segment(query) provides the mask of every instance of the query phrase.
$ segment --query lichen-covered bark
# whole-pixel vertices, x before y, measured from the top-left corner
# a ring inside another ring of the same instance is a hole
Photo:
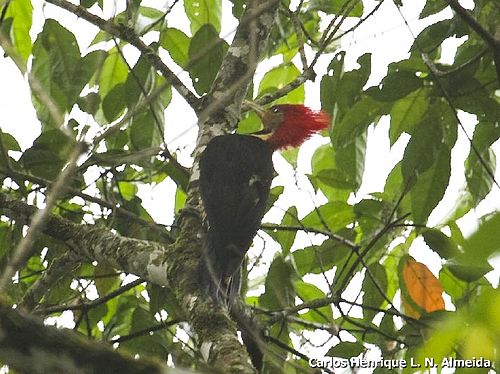
[[[188,193],[188,208],[203,213],[203,208],[200,202],[198,189],[199,171],[199,157],[211,139],[235,128],[239,118],[242,102],[253,77],[259,59],[265,47],[279,4],[279,0],[254,0],[247,3],[247,7],[241,18],[236,34],[209,93],[205,98],[199,114],[199,129]],[[255,372],[246,350],[238,341],[235,324],[223,310],[216,308],[205,297],[199,298],[187,293],[184,297],[184,305],[194,329],[199,334],[202,352],[210,365],[226,372],[242,374]],[[202,235],[201,221],[196,223],[191,230]],[[177,291],[182,294],[186,290],[181,288]],[[193,242],[185,244],[193,246]]]
[[[81,339],[74,333],[43,325],[41,321],[32,317],[19,313],[0,301],[0,361],[21,371],[34,374],[59,373],[88,374],[105,372],[110,373],[137,374],[142,373],[146,374],[167,373],[167,369],[157,362],[144,360],[135,360],[130,357],[121,354],[106,345],[91,341]]]
[[[249,2],[247,7],[241,18],[232,43],[218,73],[210,91],[204,99],[199,116],[199,130],[196,148],[194,154],[194,163],[190,180],[191,184],[195,189],[199,177],[198,160],[201,153],[212,138],[234,129],[238,122],[241,110],[241,105],[249,86],[252,81],[258,61],[264,50],[274,21],[279,3],[279,0],[254,0]],[[197,201],[190,200],[191,204],[198,205]]]
[[[224,310],[213,305],[208,296],[202,293],[198,284],[197,273],[203,230],[200,216],[189,214],[182,218],[180,232],[176,242],[167,246],[152,242],[122,237],[102,228],[89,225],[78,225],[54,216],[49,217],[42,230],[46,234],[63,241],[81,257],[108,263],[114,267],[139,276],[160,286],[168,285],[173,291],[184,310],[186,319],[198,336],[202,350],[210,366],[228,373],[242,374],[255,372],[245,349],[238,340],[236,325]],[[188,193],[188,208],[202,213],[197,185],[199,177],[198,158],[211,138],[235,128],[239,118],[242,101],[251,82],[259,59],[263,51],[279,5],[279,0],[250,0],[247,5],[234,38],[211,90],[196,110],[199,115],[199,131]],[[0,213],[15,219],[20,216],[26,219],[32,216],[37,209],[22,202],[13,200],[0,192]],[[1,358],[8,364],[4,357],[10,347],[0,327]],[[81,16],[113,34],[114,29],[107,30],[108,25],[86,13]],[[82,10],[62,0],[50,2],[73,12]],[[20,345],[12,348],[27,362],[35,363]],[[76,365],[62,372],[84,372]],[[26,330],[26,336],[18,337],[18,341],[33,339]],[[13,311],[3,306],[2,313],[12,316]],[[88,358],[86,349],[82,348],[79,356]],[[55,336],[48,334],[43,342],[50,345],[49,340]],[[35,372],[28,366],[23,366],[28,372]],[[40,325],[40,335],[45,327]],[[108,364],[100,367],[110,368]],[[68,361],[71,366],[74,361]],[[147,372],[155,373],[153,369]]]
[[[244,347],[239,343],[236,333],[236,326],[224,310],[215,307],[208,297],[201,292],[196,275],[201,244],[198,233],[201,227],[201,221],[196,217],[189,216],[182,221],[179,238],[174,244],[163,247],[158,243],[122,237],[107,230],[88,225],[78,225],[58,217],[50,216],[42,230],[46,234],[65,242],[79,255],[94,260],[106,262],[117,268],[139,276],[153,283],[163,286],[170,285],[185,312],[185,317],[208,349],[208,363],[215,367],[230,373],[254,373]],[[36,208],[11,198],[6,194],[0,192],[0,214],[26,221],[36,212]],[[4,359],[8,350],[6,341],[6,349],[0,351],[0,359]],[[15,357],[23,360],[27,357],[23,354]],[[81,351],[82,356],[92,353]],[[0,339],[2,334],[0,329]]]
[[[24,294],[19,304],[20,308],[25,311],[32,311],[50,288],[54,286],[61,279],[68,274],[73,272],[81,262],[79,257],[73,252],[68,252],[53,260],[45,271]]]
[[[79,255],[92,261],[106,262],[115,268],[122,269],[149,280],[154,283],[163,286],[167,284],[167,264],[168,250],[158,243],[119,236],[105,229],[92,225],[78,225],[64,219],[51,215],[46,221],[42,229],[44,233],[65,242]],[[27,220],[35,213],[37,209],[23,202],[12,199],[6,194],[0,193],[0,212],[13,218],[21,217]]]

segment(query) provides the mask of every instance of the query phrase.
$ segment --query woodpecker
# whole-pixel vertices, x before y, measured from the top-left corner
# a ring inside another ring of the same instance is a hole
[[[259,228],[264,214],[274,172],[272,157],[274,151],[291,147],[298,147],[315,133],[328,127],[330,120],[329,115],[321,111],[314,111],[302,105],[283,104],[274,106],[265,111],[253,103],[249,103],[259,116],[263,124],[263,130],[249,135],[229,134],[215,137],[210,141],[200,157],[200,193],[208,223],[208,230],[204,242],[200,272],[202,285],[214,300],[220,304],[230,307],[235,297],[239,292],[241,273],[241,264]]]

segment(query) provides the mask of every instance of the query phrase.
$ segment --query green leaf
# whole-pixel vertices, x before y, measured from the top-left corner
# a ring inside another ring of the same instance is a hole
[[[247,134],[259,131],[262,127],[261,121],[257,114],[253,110],[248,112],[244,113],[238,124],[237,133],[242,134]]]
[[[318,246],[311,246],[293,252],[294,261],[296,265],[299,275],[302,276],[307,273],[318,274],[329,270],[340,263],[352,250],[348,247],[337,242],[331,239],[328,239]],[[351,237],[346,237],[349,233],[344,231],[339,233],[340,234],[348,239]]]
[[[199,29],[193,37],[189,46],[189,51],[188,51],[190,63],[189,73],[197,93],[201,95],[208,92],[214,80],[222,62],[223,58],[227,51],[228,45],[224,40],[220,39],[216,30],[211,24],[205,24]],[[211,47],[207,50],[207,46]]]
[[[322,77],[320,87],[320,96],[322,109],[330,113],[334,113],[334,109],[337,102],[337,95],[341,77],[343,73],[344,63],[345,51],[341,51],[334,56],[329,65],[327,69],[327,73]]]
[[[280,65],[272,69],[265,74],[260,83],[257,96],[259,97],[267,93],[271,93],[291,82],[301,74],[297,67],[292,63]],[[304,86],[302,85],[274,102],[279,104],[283,103],[300,104],[304,102],[305,94]]]
[[[341,78],[338,84],[336,92],[341,93],[336,100],[340,109],[343,113],[347,112],[359,99],[363,91],[363,88],[367,82],[371,72],[371,54],[367,53],[359,57],[357,61],[361,68],[342,73]]]
[[[51,305],[59,303],[62,300],[67,300],[74,299],[78,297],[77,291],[70,288],[70,284],[71,284],[73,280],[71,276],[64,276],[56,282],[53,286],[48,289],[44,295],[43,301]],[[32,272],[33,270],[31,267],[30,269]]]
[[[100,97],[97,93],[93,92],[90,93],[83,97],[78,98],[77,103],[81,110],[92,115],[96,114],[97,110],[99,109],[100,101]]]
[[[339,0],[312,0],[310,3],[310,10],[320,10],[328,14],[340,15],[345,13],[346,9],[344,9],[345,1]],[[363,13],[363,3],[358,1],[348,15],[351,17],[361,17]],[[351,7],[349,6],[346,8],[348,9]]]
[[[437,229],[430,228],[422,232],[422,235],[424,239],[426,244],[443,259],[447,259],[457,255],[459,252],[458,248],[456,244],[453,240]]]
[[[124,85],[124,89],[126,93],[124,96],[126,100],[127,107],[132,108],[138,105],[139,99],[152,91],[155,79],[155,69],[151,65],[147,57],[141,56],[129,74]]]
[[[17,151],[21,151],[21,149],[17,141],[13,136],[8,133],[4,132],[0,129],[0,143],[3,148],[4,149],[8,151],[8,150]]]
[[[193,35],[197,33],[203,26],[209,24],[216,30],[217,36],[221,29],[222,1],[220,0],[184,0],[184,6],[187,16],[191,22],[190,27]],[[206,48],[208,43],[203,51],[207,53]]]
[[[73,80],[76,76],[77,71],[81,57],[79,48],[75,36],[68,30],[59,24],[57,21],[49,19],[45,23],[42,33],[39,36],[44,49],[48,52],[48,61],[51,71],[51,78],[65,94],[73,94]]]
[[[458,80],[454,74],[447,75],[442,81],[443,89],[450,93],[451,98],[456,108],[478,115],[480,120],[485,121],[496,122],[500,116],[500,107],[496,101],[491,97],[492,93],[486,90],[486,88],[494,77],[487,76],[488,82],[481,82],[471,75],[472,71],[462,71]]]
[[[451,274],[457,278],[463,281],[468,282],[473,282],[477,281],[493,269],[491,265],[484,259],[473,258],[471,262],[470,256],[459,254],[459,255],[446,261],[444,267],[449,270]]]
[[[125,84],[119,83],[112,88],[104,98],[102,105],[103,114],[107,121],[111,123],[123,114],[126,108],[127,92],[125,88]]]
[[[154,116],[150,111],[145,111],[134,117],[130,129],[130,138],[132,145],[135,149],[145,149],[153,147],[157,147],[161,144],[162,140],[161,132],[159,127],[161,124],[156,123]]]
[[[373,234],[381,228],[384,224],[384,214],[387,207],[383,202],[378,200],[372,199],[364,199],[354,205],[354,212],[356,216],[356,219],[363,234],[365,236]]]
[[[437,56],[437,51],[439,47],[445,39],[453,35],[455,30],[454,19],[447,19],[442,21],[437,22],[430,25],[422,31],[420,33],[415,40],[410,50],[414,54],[420,56],[421,53],[429,53],[431,58]]]
[[[97,0],[80,0],[80,5],[88,9],[89,8],[91,8],[96,2],[97,4]]]
[[[391,118],[390,127],[390,140],[391,146],[395,143],[403,132],[411,134],[415,126],[421,121],[428,109],[429,105],[428,92],[423,88],[411,93],[407,96],[396,101],[393,106],[390,113]]]
[[[101,97],[105,97],[111,90],[115,86],[120,83],[124,83],[127,79],[128,73],[128,68],[115,46],[109,53],[103,64],[102,69],[99,75],[99,93]]]
[[[393,300],[396,293],[399,289],[399,277],[398,273],[399,263],[399,259],[404,255],[408,254],[409,248],[413,242],[416,236],[414,233],[411,233],[404,243],[399,244],[395,246],[393,250],[387,255],[385,259],[382,263],[385,269],[387,277],[387,287],[386,296],[389,300]]]
[[[110,274],[114,274],[116,272],[114,268],[107,264],[103,264],[99,263],[94,269],[95,283],[99,296],[102,297],[104,296],[114,288],[120,284],[120,280],[119,276],[110,276]]]
[[[239,19],[241,16],[245,8],[245,0],[230,0],[233,5],[232,6],[232,13],[235,18]]]
[[[270,309],[278,309],[294,305],[295,293],[292,281],[293,269],[290,263],[285,260],[282,256],[277,256],[273,261],[270,267],[265,283],[265,292],[259,297],[259,304],[264,307]]]
[[[12,0],[1,7],[6,9],[6,13],[2,16],[2,20],[12,18],[12,23],[10,33],[13,46],[17,52],[22,58],[25,64],[26,64],[32,49],[32,44],[29,32],[32,25],[32,18],[33,8],[30,0]]]
[[[129,352],[132,352],[147,356],[155,356],[162,357],[167,354],[163,342],[165,339],[166,332],[161,330],[148,334],[142,335],[126,341],[120,344],[120,349],[124,349]],[[143,307],[139,307],[134,309],[132,316],[131,327],[129,333],[132,333],[144,330],[152,327],[158,324],[154,317]]]
[[[167,28],[162,34],[160,41],[160,45],[168,52],[170,56],[177,65],[184,68],[188,64],[189,58],[189,49],[190,39],[185,33],[180,30],[173,28]]]
[[[117,185],[120,194],[125,200],[130,201],[136,196],[138,189],[135,183],[128,182],[124,181],[119,181]]]
[[[85,65],[91,58],[96,56],[100,53],[95,52],[88,58],[81,59],[80,52],[75,36],[56,21],[50,19],[45,22],[44,28],[33,45],[33,60],[31,73],[39,85],[33,92],[32,100],[37,111],[37,116],[43,124],[58,126],[62,123],[55,123],[64,119],[64,113],[70,110],[76,101],[79,93],[94,71],[95,67]],[[49,96],[49,101],[44,95],[40,96],[42,90]],[[53,111],[58,111],[60,116],[54,116]]]
[[[386,180],[383,193],[384,198],[389,201],[394,202],[398,201],[401,197],[401,195],[404,189],[403,176],[402,174],[401,161],[396,164],[387,177]]]
[[[40,177],[50,180],[55,180],[61,171],[62,168],[66,162],[59,158],[57,154],[49,150],[30,148],[24,152],[20,160],[26,170],[27,170],[34,175]]]
[[[162,310],[167,310],[169,318],[178,318],[182,315],[182,311],[172,292],[172,290],[167,287],[161,287],[153,284],[147,283],[147,291],[150,298],[149,307],[149,313],[153,316],[157,313]]]
[[[167,83],[166,79],[162,76],[160,75],[156,75],[156,82],[155,89],[160,89],[161,86],[162,91],[159,96],[157,100],[155,102],[161,109],[165,109],[170,103],[172,98],[172,89],[171,85]]]
[[[402,164],[402,171],[405,183],[410,184],[414,183],[419,175],[429,169],[435,163],[438,158],[442,148],[443,131],[441,128],[439,118],[433,113],[427,113],[423,120],[416,125],[412,136],[405,149]]]
[[[348,359],[355,357],[361,354],[365,349],[362,343],[358,342],[341,342],[330,349],[326,356],[334,357],[338,357]]]
[[[178,212],[184,207],[187,200],[187,196],[185,192],[181,189],[183,188],[178,188],[176,189],[175,200],[175,204],[174,211],[177,212]]]
[[[116,160],[117,156],[121,156],[123,153],[116,153],[116,151],[124,151],[124,146],[128,143],[129,139],[128,134],[126,130],[119,130],[113,132],[107,136],[105,140],[107,148],[111,157],[110,163],[113,165],[114,160]],[[100,159],[99,162],[103,162],[105,160]],[[106,153],[103,154],[106,155]],[[101,154],[98,155],[101,156]]]
[[[500,251],[500,241],[498,237],[500,229],[500,213],[496,212],[496,213],[484,217],[478,229],[468,238],[467,238],[463,244],[463,248],[466,259],[472,264],[486,260],[491,256]]]
[[[274,231],[268,231],[268,234],[280,244],[283,252],[283,256],[288,255],[293,244],[294,243],[297,232],[296,230],[284,231],[286,230],[280,230]],[[295,206],[291,206],[285,213],[281,222],[280,226],[296,226],[300,225],[297,215],[297,209]]]
[[[45,131],[43,131],[39,137],[35,139],[33,144],[33,148],[38,149],[42,149],[47,150],[53,152],[58,155],[61,160],[68,158],[72,150],[75,143],[74,139],[70,138],[66,133],[59,129],[52,129],[50,128]]]
[[[166,23],[164,19],[165,15],[164,11],[151,7],[141,5],[138,10],[138,15],[137,20],[134,25],[134,29],[137,34],[142,35],[148,31],[159,31],[163,28]]]
[[[386,102],[393,102],[404,97],[422,87],[424,81],[416,75],[415,72],[406,70],[396,70],[389,73],[382,81],[380,86],[376,88],[374,87],[365,92],[377,101]]]
[[[92,41],[90,45],[92,46],[101,42],[105,42],[111,40],[112,38],[112,36],[108,33],[104,31],[100,30],[96,35]]]
[[[410,191],[412,212],[414,222],[418,224],[426,224],[429,215],[441,200],[445,192],[449,182],[451,170],[450,159],[451,155],[449,149],[443,148],[437,157],[432,167],[417,176],[415,185]]]
[[[367,136],[366,132],[357,136],[347,145],[339,147],[335,155],[337,168],[346,176],[348,182],[353,188],[355,193],[361,185],[364,171],[365,160],[367,140]]]
[[[338,231],[354,221],[353,207],[343,202],[335,201],[326,203],[310,213],[302,219],[302,224],[307,227],[316,228],[324,230],[328,229],[334,232]],[[324,223],[328,225],[328,228],[324,228]]]
[[[180,168],[172,162],[170,160],[166,161],[159,161],[155,160],[154,169],[166,173],[183,191],[187,191],[187,187],[189,180],[189,175],[186,170]],[[162,165],[156,166],[158,161]]]
[[[69,97],[68,101],[71,106],[77,101],[79,95],[83,89],[89,82],[94,74],[99,70],[107,56],[106,52],[100,50],[96,50],[89,53],[79,60],[79,64],[76,66],[72,83],[71,88],[68,92]],[[67,110],[70,110],[69,106]]]
[[[330,201],[346,201],[350,192],[356,188],[349,176],[337,167],[336,154],[331,144],[327,144],[319,147],[314,153],[311,161],[312,171],[310,178],[315,187],[320,189]]]
[[[277,186],[273,188],[272,188],[270,192],[269,197],[266,204],[266,212],[272,207],[284,191],[284,187],[282,186]]]
[[[297,293],[297,296],[304,302],[309,302],[313,300],[323,299],[326,298],[326,294],[316,286],[312,284],[301,281],[294,282],[294,287]],[[314,310],[310,310],[310,314],[307,319],[318,323],[333,322],[333,315],[331,306],[327,305],[320,308],[315,308]],[[306,316],[302,315],[300,316],[303,318]]]
[[[387,279],[387,275],[384,266],[378,263],[374,263],[369,265],[366,271],[362,285],[363,295],[363,305],[373,308],[379,308],[385,300],[385,296],[387,289],[388,282]],[[364,307],[363,312],[364,319],[370,322],[378,312]]]
[[[440,0],[427,0],[425,5],[419,16],[419,19],[421,19],[437,13],[439,12],[448,6],[448,3]]]
[[[384,110],[385,107],[371,97],[364,97],[353,105],[345,114],[339,122],[334,119],[332,139],[336,148],[344,146],[352,142],[356,137],[361,135],[365,132],[369,125],[375,121],[376,117],[380,115]]]
[[[498,122],[479,122],[476,126],[472,141],[472,145],[468,157],[465,162],[465,172],[467,189],[472,197],[472,207],[475,207],[490,192],[493,185],[493,180],[492,176],[496,167],[496,156],[490,147],[500,136],[500,127]]]
[[[468,287],[467,283],[453,275],[453,274],[448,267],[444,266],[439,273],[439,279],[442,285],[445,292],[451,297],[454,304],[458,306],[460,300],[464,295],[467,291]]]

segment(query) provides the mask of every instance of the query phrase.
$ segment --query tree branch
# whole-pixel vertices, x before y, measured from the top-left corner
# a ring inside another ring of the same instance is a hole
[[[478,34],[480,38],[484,40],[491,50],[493,54],[497,75],[498,81],[500,84],[500,39],[498,39],[486,29],[475,19],[471,13],[461,6],[458,0],[444,0],[460,17],[464,22],[468,24],[470,28]]]
[[[84,258],[105,262],[116,268],[121,269],[149,280],[158,285],[167,285],[167,249],[158,243],[118,236],[107,230],[90,225],[78,225],[62,218],[48,214],[45,219],[41,232],[66,243],[71,249]],[[14,218],[22,218],[28,222],[39,210],[28,204],[13,199],[5,193],[0,193],[0,212],[4,215]]]
[[[118,207],[114,204],[96,197],[87,194],[71,187],[65,187],[65,192],[83,199],[83,200],[97,204],[102,207],[109,209],[115,214],[120,215],[134,221],[142,226],[153,230],[169,243],[173,243],[173,240],[165,229],[159,225],[153,222],[147,221],[138,216],[132,212],[122,207]],[[35,176],[29,174],[21,173],[12,169],[10,170],[6,170],[0,167],[0,173],[13,179],[21,179],[26,180],[44,187],[50,187],[54,182]]]
[[[57,305],[35,310],[36,314],[49,314],[61,312],[68,310],[88,310],[105,303],[110,300],[139,285],[146,281],[143,279],[139,278],[118,288],[102,297],[96,299],[89,302],[82,303],[70,305]]]
[[[114,267],[136,275],[157,285],[170,287],[186,315],[182,316],[188,321],[203,343],[203,349],[208,353],[208,363],[217,369],[236,374],[255,373],[249,361],[246,351],[238,341],[235,324],[224,310],[215,308],[211,300],[200,290],[197,279],[193,274],[197,274],[198,259],[201,248],[200,240],[197,234],[202,226],[200,220],[194,216],[188,216],[181,221],[179,239],[173,244],[164,247],[158,243],[123,237],[93,225],[79,225],[49,214],[41,231],[46,234],[64,242],[73,250],[83,257],[107,263]],[[4,193],[0,193],[0,214],[16,219],[22,219],[26,221],[36,213],[37,209],[23,202],[15,200]]]
[[[0,292],[4,290],[9,283],[16,272],[32,255],[32,245],[38,232],[46,225],[46,219],[59,197],[63,193],[67,183],[72,177],[76,169],[76,161],[85,149],[84,143],[77,142],[69,157],[69,161],[64,170],[62,170],[56,181],[52,186],[47,196],[44,208],[34,212],[31,223],[27,233],[20,241],[13,253],[12,257],[7,264],[2,275],[0,277]]]
[[[19,307],[26,311],[32,311],[47,292],[62,278],[68,274],[72,273],[79,264],[78,257],[72,252],[68,252],[53,260],[47,269],[31,286],[26,292],[19,303]]]
[[[71,332],[44,325],[42,321],[20,313],[0,301],[0,357],[1,362],[23,372],[39,374],[52,372],[82,374],[91,372],[100,373],[105,371],[128,374],[146,373],[151,374],[167,373],[167,369],[158,363],[148,360],[135,360],[116,351],[107,345],[94,341],[86,341]]]
[[[249,2],[242,16],[231,45],[222,63],[219,71],[213,83],[210,91],[204,99],[199,118],[200,127],[194,157],[194,162],[190,180],[192,189],[188,195],[188,205],[193,208],[201,210],[197,190],[197,184],[199,177],[199,168],[198,163],[200,154],[211,139],[235,128],[240,117],[241,105],[249,86],[252,81],[258,61],[265,48],[270,31],[273,25],[279,3],[279,0],[256,0]]]
[[[500,49],[500,40],[498,40],[475,19],[470,12],[461,6],[458,0],[443,0],[449,4],[452,9],[472,28],[490,47],[494,51]]]
[[[109,21],[103,19],[89,12],[85,8],[73,4],[65,0],[45,0],[49,3],[66,10],[87,21],[93,24],[102,30],[117,38],[126,41],[138,49],[143,55],[147,57],[151,64],[162,73],[165,78],[197,113],[200,101],[168,67],[163,62],[153,49],[146,45],[133,30],[123,25],[116,25]]]
[[[345,245],[354,250],[358,250],[359,246],[347,239],[339,235],[333,233],[329,231],[316,229],[307,227],[295,226],[288,226],[272,225],[266,224],[268,225],[261,225],[261,229],[268,230],[273,231],[271,230],[284,231],[302,231],[311,233],[320,234],[324,235],[340,243]]]

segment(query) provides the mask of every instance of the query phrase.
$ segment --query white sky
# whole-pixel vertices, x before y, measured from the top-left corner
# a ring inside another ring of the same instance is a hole
[[[388,63],[406,58],[413,38],[392,1],[386,1],[376,15],[342,40],[342,48],[347,50],[346,61],[347,71],[356,68],[356,58],[367,52],[372,52],[372,74],[367,86],[377,84],[385,75]],[[2,130],[15,136],[23,149],[28,148],[39,134],[40,126],[31,103],[29,88],[26,81],[8,58],[0,57],[0,126]],[[310,211],[313,207],[326,201],[322,196],[312,197],[310,186],[303,174],[310,172],[310,158],[317,145],[324,144],[327,140],[317,137],[309,141],[301,150],[298,165],[298,188],[293,181],[294,171],[278,154],[274,158],[276,170],[279,174],[273,185],[286,185],[285,192],[277,204],[281,209],[275,209],[265,217],[267,221],[280,222],[284,210],[293,205],[297,205],[301,217]],[[388,141],[389,118],[383,118],[377,126],[370,128],[363,183],[357,195],[352,201],[359,201],[373,192],[382,191],[387,175],[400,159],[409,137],[403,135],[391,149]],[[178,156],[181,163],[189,165],[196,134],[196,119],[192,111],[178,95],[174,93],[172,103],[166,111],[166,140],[171,151],[179,150]],[[458,140],[452,154],[452,172],[450,184],[443,199],[429,219],[429,227],[441,221],[452,208],[460,190],[465,182],[463,166],[469,151],[469,143],[460,128]],[[78,36],[78,41],[84,54],[97,29],[85,22],[48,4],[44,8],[42,17],[40,0],[34,2],[35,10],[35,21],[31,32],[33,41],[43,25],[43,19],[53,17]],[[158,223],[172,224],[175,186],[172,181],[166,181],[153,188],[141,186],[140,194],[146,208]],[[500,192],[496,187],[477,208],[458,221],[465,235],[471,234],[477,226],[478,218],[489,212],[500,209]],[[425,0],[405,1],[402,10],[415,36],[428,25],[451,16],[451,11],[444,11],[423,21],[417,19]],[[417,239],[411,249],[411,253],[417,260],[425,263],[436,275],[441,266],[439,257],[427,248],[422,239]],[[237,22],[232,18],[230,2],[224,0],[221,36],[232,36]],[[179,3],[168,18],[170,27],[176,27],[188,32],[189,24]],[[314,108],[319,108],[319,80],[306,83],[306,104]],[[460,117],[469,135],[473,133],[476,117],[460,111]],[[258,67],[255,82],[259,81],[270,66],[278,65],[281,61],[278,56]],[[444,44],[445,62],[450,62],[449,57],[460,42],[452,40]],[[325,70],[332,56],[326,56],[320,60],[315,69],[320,77]],[[498,258],[493,263],[497,270],[488,275],[489,280],[498,285],[500,262]],[[309,244],[309,237],[304,234],[299,234],[294,248]],[[365,11],[372,8],[377,2],[370,0],[365,0]],[[131,47],[127,51],[134,61],[138,55]],[[496,142],[493,147],[496,155],[500,155],[500,143]],[[496,168],[496,179],[500,182],[500,168]],[[266,263],[272,259],[274,251],[270,250]],[[105,15],[113,14],[114,9],[105,9]],[[163,54],[164,61],[170,62],[168,55]],[[142,3],[158,4],[154,0]],[[186,75],[180,75],[186,83]],[[463,4],[470,6],[470,1]],[[277,246],[269,245],[276,250]],[[181,71],[178,67],[175,72]]]

